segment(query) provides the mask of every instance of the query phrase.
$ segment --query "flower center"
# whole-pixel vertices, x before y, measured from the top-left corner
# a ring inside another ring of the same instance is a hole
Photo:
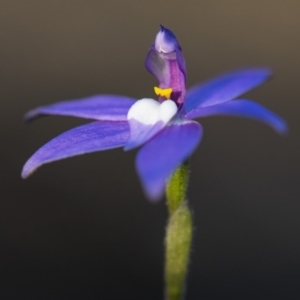
[[[128,141],[125,146],[125,150],[127,150],[140,146],[151,138],[165,127],[177,113],[178,109],[176,103],[172,100],[166,100],[161,103],[153,99],[141,99],[134,103],[128,112],[127,117],[130,129],[130,136]]]

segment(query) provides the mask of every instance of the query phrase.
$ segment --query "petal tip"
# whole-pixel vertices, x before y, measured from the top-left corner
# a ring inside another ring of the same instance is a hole
[[[43,163],[39,163],[35,158],[35,154],[29,158],[24,165],[21,173],[21,177],[22,179],[26,179],[30,177],[37,169],[43,165],[45,164]]]
[[[260,84],[267,80],[273,76],[273,72],[272,68],[268,67],[249,67],[251,68],[246,68],[238,69],[234,72],[231,74],[239,74],[243,76],[247,76],[246,79],[248,76],[253,80],[258,80],[259,84]]]
[[[23,121],[26,123],[28,123],[34,120],[35,118],[36,120],[39,116],[43,116],[38,114],[40,113],[39,112],[38,109],[33,109],[29,111],[23,116]]]
[[[21,177],[22,179],[26,179],[32,175],[36,169],[36,168],[33,169],[28,167],[27,163],[26,163],[23,168],[21,173]]]
[[[166,29],[161,23],[160,25],[160,31],[162,31],[162,32]]]
[[[157,203],[160,202],[164,195],[165,189],[165,184],[161,184],[161,181],[159,184],[156,182],[149,183],[148,181],[147,183],[142,181],[141,182],[143,188],[144,194],[149,202],[153,203]],[[136,164],[136,168],[139,175],[139,170]]]
[[[162,192],[156,194],[152,193],[149,193],[145,191],[145,194],[148,201],[154,204],[155,204],[161,201],[163,197],[164,193]]]
[[[275,129],[277,133],[283,136],[287,136],[289,132],[289,128],[287,123],[284,119],[280,119],[282,120],[279,120],[278,124]]]
[[[30,175],[31,174],[27,174],[22,172],[21,175],[21,177],[23,180],[27,179]]]

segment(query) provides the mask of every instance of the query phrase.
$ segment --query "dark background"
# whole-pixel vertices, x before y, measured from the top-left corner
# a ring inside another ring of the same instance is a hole
[[[144,69],[144,59],[161,23],[175,32],[182,46],[187,61],[189,86],[229,70],[246,66],[270,66],[274,71],[274,78],[263,86],[246,95],[277,113],[288,121],[290,129],[288,137],[281,137],[265,125],[245,119],[214,117],[201,120],[205,130],[203,142],[193,157],[189,196],[194,215],[195,232],[189,276],[187,299],[213,300],[218,299],[242,300],[255,299],[300,299],[300,207],[299,190],[300,160],[299,151],[300,65],[300,1],[217,1],[59,0],[46,1],[36,0],[1,0],[0,5],[0,63],[1,143],[0,196],[0,299],[131,299],[163,299],[163,241],[167,215],[164,200],[156,206],[146,201],[134,169],[135,150],[124,154],[120,149],[73,158],[45,166],[26,181],[20,180],[21,167],[33,152],[50,139],[64,131],[87,121],[73,118],[54,117],[41,119],[29,125],[22,124],[22,115],[35,106],[102,93],[124,94],[138,98],[154,97],[153,87],[156,82]]]

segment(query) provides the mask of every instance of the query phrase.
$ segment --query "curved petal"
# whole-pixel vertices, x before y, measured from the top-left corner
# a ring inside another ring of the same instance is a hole
[[[64,133],[53,139],[39,149],[26,163],[23,168],[22,177],[26,178],[33,173],[36,169],[45,164],[58,160],[78,155],[97,151],[110,149],[124,146],[129,136],[129,127],[127,122],[118,122],[105,121],[101,122],[95,122],[72,129]]]
[[[183,115],[189,112],[194,109],[205,107],[229,101],[237,97],[258,86],[268,79],[271,74],[270,70],[266,68],[254,68],[252,69],[247,69],[230,72],[196,86],[188,90],[182,112]]]
[[[265,123],[274,129],[277,133],[283,134],[287,132],[287,123],[280,117],[274,113],[260,105],[256,103],[249,100],[236,100],[224,103],[212,106],[196,109],[186,114],[184,118],[190,119],[200,117],[198,118],[217,115],[232,116],[245,117],[254,119]]]
[[[197,122],[191,121],[187,121],[177,124],[171,124],[165,128],[146,144],[142,148],[139,152],[136,159],[136,167],[146,194],[150,200],[158,200],[162,197],[166,183],[166,181],[175,169],[192,154],[200,141],[202,136],[202,127]]]
[[[136,119],[132,119],[128,121],[130,128],[130,136],[124,148],[125,151],[131,150],[140,146],[148,141],[166,126],[162,121],[158,121],[157,123],[147,125],[135,120]]]
[[[111,95],[96,95],[89,97],[85,98],[76,100],[72,100],[60,102],[49,105],[36,108],[28,112],[24,117],[25,121],[30,121],[36,118],[47,115],[51,115],[70,116],[98,120],[119,121],[123,121],[127,120],[127,114],[130,107],[135,103],[135,99],[123,96]]]

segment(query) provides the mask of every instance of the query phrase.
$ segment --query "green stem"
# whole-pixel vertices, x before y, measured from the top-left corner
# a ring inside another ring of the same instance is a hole
[[[189,174],[189,162],[187,161],[177,168],[169,180],[166,189],[167,206],[169,211],[169,217],[171,217],[174,213],[180,206],[183,202],[185,200],[187,187]]]
[[[183,299],[187,272],[187,268],[189,260],[189,256],[192,237],[192,217],[185,198],[189,171],[188,164],[184,162],[174,173],[171,177],[168,183],[166,192],[167,196],[167,203],[169,214],[169,219],[166,232],[166,244],[165,281],[166,287],[165,286],[166,300],[179,300]]]

